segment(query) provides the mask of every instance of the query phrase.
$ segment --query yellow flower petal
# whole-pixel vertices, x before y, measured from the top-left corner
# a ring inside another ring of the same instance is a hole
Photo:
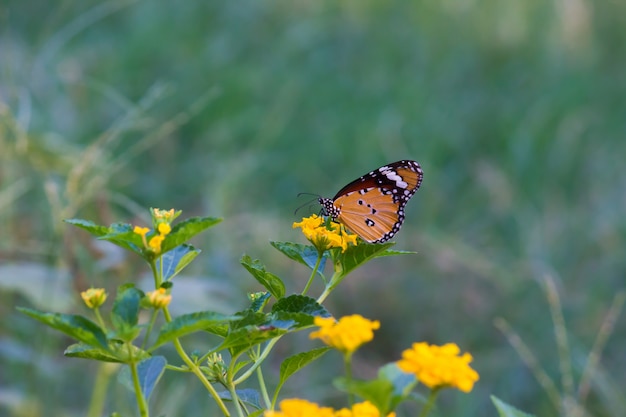
[[[373,339],[373,330],[380,328],[380,322],[366,319],[359,315],[343,316],[338,322],[333,318],[328,318],[316,317],[313,323],[321,328],[309,335],[311,339],[319,338],[326,344],[339,350],[347,354],[351,354],[363,344]]]
[[[396,363],[402,371],[412,373],[425,385],[431,388],[448,387],[454,387],[466,393],[471,391],[475,382],[479,379],[479,374],[468,365],[472,360],[472,356],[468,353],[460,354],[460,349],[456,344],[450,343],[440,346],[432,345],[422,342],[413,344],[411,349],[405,350],[402,354],[402,359]]]
[[[328,407],[321,407],[314,403],[300,399],[287,399],[280,402],[280,411],[265,411],[264,417],[334,417],[333,409]]]
[[[345,252],[349,244],[356,244],[357,235],[348,235],[341,224],[334,222],[329,222],[328,228],[326,221],[315,214],[307,218],[303,218],[301,222],[293,222],[293,228],[301,227],[303,235],[320,251],[324,251],[332,248],[339,247]]]

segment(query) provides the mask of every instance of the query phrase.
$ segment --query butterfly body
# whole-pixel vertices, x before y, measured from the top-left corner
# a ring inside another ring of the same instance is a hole
[[[359,178],[342,188],[332,199],[322,198],[318,200],[326,213],[333,221],[337,221],[366,241],[372,243],[382,243],[391,239],[400,228],[404,220],[404,209],[408,201],[415,193],[421,184],[424,172],[416,161],[402,160],[381,167]]]

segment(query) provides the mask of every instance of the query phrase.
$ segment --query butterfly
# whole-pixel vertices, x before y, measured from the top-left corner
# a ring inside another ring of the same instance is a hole
[[[326,215],[330,216],[333,221],[337,221],[366,241],[372,243],[383,243],[392,238],[399,230],[405,218],[404,208],[409,200],[415,193],[422,183],[423,171],[417,162],[409,160],[401,160],[381,167],[364,175],[345,186],[332,199],[324,198],[317,199]]]

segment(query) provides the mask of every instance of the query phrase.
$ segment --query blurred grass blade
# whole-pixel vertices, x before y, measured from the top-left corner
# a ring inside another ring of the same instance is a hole
[[[491,395],[491,399],[498,412],[500,417],[533,417],[533,415],[523,412],[512,406],[502,401],[493,395]]]

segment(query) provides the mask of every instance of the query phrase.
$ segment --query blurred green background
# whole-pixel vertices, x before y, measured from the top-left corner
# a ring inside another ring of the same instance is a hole
[[[86,314],[76,294],[91,285],[113,289],[124,281],[144,282],[146,270],[138,261],[61,223],[63,218],[82,217],[101,223],[147,221],[147,207],[183,209],[183,215],[223,216],[224,222],[193,242],[204,251],[185,276],[176,278],[174,293],[176,311],[214,310],[235,311],[245,305],[245,292],[260,289],[237,262],[243,253],[259,258],[295,292],[301,290],[309,274],[270,247],[269,240],[305,241],[291,223],[319,209],[315,206],[293,214],[304,201],[296,193],[309,192],[330,196],[352,179],[399,158],[419,160],[425,172],[423,185],[411,202],[396,248],[419,252],[415,255],[375,260],[352,275],[329,297],[326,306],[336,316],[355,313],[383,322],[374,342],[356,354],[356,375],[371,377],[379,365],[395,360],[413,341],[454,342],[472,354],[481,379],[471,394],[444,392],[437,411],[443,416],[496,416],[488,395],[493,394],[522,409],[542,416],[562,415],[504,335],[493,324],[503,317],[517,332],[561,391],[562,381],[554,324],[542,284],[547,276],[555,280],[560,295],[576,385],[615,294],[624,289],[626,265],[626,28],[626,2],[577,0],[299,1],[79,1],[7,0],[0,7],[0,416],[85,416],[98,365],[61,356],[69,340],[16,312],[15,306]],[[626,414],[626,322],[619,316],[603,350],[580,415],[617,416]],[[151,400],[156,415],[215,415],[209,398],[192,377],[167,374]],[[323,363],[299,374],[282,394],[337,405],[344,398],[330,387],[340,358],[328,354]],[[274,382],[282,357],[317,345],[303,337],[281,340],[265,369]],[[113,377],[104,410],[136,414],[129,393]],[[207,348],[205,340],[189,340],[199,349]]]

